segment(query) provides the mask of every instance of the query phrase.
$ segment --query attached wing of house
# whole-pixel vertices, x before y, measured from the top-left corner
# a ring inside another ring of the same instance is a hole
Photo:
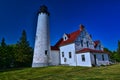
[[[108,65],[109,63],[109,57],[108,53],[104,52],[103,47],[103,46],[99,40],[95,41],[93,41],[91,35],[88,33],[83,25],[80,25],[80,29],[76,31],[69,34],[67,34],[65,33],[61,39],[55,44],[56,45],[51,47],[52,51],[51,52],[52,58],[53,58],[55,59],[51,61],[54,62],[55,60],[58,61],[58,64],[66,65],[75,66],[86,66],[90,67],[93,66]],[[59,53],[59,58],[58,56]]]

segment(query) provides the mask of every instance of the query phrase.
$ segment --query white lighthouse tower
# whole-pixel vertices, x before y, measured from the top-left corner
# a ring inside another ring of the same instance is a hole
[[[50,61],[50,38],[49,34],[50,36],[49,31],[49,13],[46,6],[44,5],[40,7],[40,10],[38,14],[37,28],[36,32],[36,36],[34,50],[33,60],[32,67],[39,67],[48,66]]]

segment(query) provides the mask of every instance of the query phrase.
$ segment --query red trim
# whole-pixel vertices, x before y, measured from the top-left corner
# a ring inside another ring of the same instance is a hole
[[[78,51],[75,53],[82,53],[86,52],[97,53],[107,53],[101,50],[96,50],[88,48],[84,48],[84,49]]]

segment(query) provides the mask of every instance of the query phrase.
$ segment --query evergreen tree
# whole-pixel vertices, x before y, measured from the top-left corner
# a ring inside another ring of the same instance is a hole
[[[5,39],[3,37],[2,39],[1,46],[4,47],[6,47]]]
[[[2,38],[0,49],[0,68],[6,68],[7,63],[6,59],[7,61],[7,56],[6,58],[7,54],[7,46],[5,42],[5,40],[6,39]]]
[[[0,49],[0,68],[2,69],[4,69],[9,68],[14,66],[12,66],[13,64],[14,58],[14,54],[13,51],[14,53],[12,45],[11,46],[7,45],[6,46],[5,40],[6,39],[2,38]]]
[[[32,56],[32,52],[33,54],[32,49],[30,46],[28,41],[27,40],[26,32],[27,31],[23,30],[22,35],[20,38],[21,39],[17,42],[15,52],[15,59],[16,63],[15,61],[16,67],[20,67],[31,66]]]
[[[120,41],[118,39],[118,45],[116,57],[117,61],[120,62]]]
[[[15,51],[15,45],[8,45],[7,48],[7,57],[6,55],[7,61],[6,59],[7,63],[7,68],[15,67],[14,66],[15,57],[14,59],[15,52],[14,49]]]
[[[117,52],[120,56],[120,41],[118,39],[118,47]]]
[[[111,52],[110,57],[111,59],[116,61],[119,62],[120,62],[120,41],[118,41],[118,47],[116,51]]]

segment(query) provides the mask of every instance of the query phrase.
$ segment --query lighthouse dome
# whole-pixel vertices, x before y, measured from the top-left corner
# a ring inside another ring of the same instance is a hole
[[[45,13],[49,15],[48,8],[44,5],[43,4],[40,8],[39,13]]]

